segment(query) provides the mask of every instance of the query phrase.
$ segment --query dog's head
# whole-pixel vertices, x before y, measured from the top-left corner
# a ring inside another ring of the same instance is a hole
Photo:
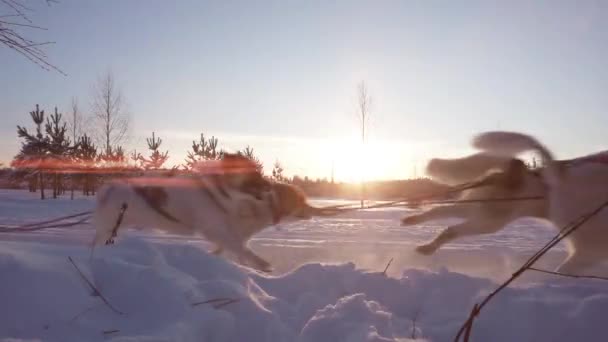
[[[274,221],[292,221],[296,220],[309,219],[314,215],[317,209],[308,204],[306,196],[301,189],[293,185],[277,182],[272,183],[273,199],[273,209],[275,216]]]
[[[492,186],[511,192],[517,192],[525,185],[527,178],[534,174],[533,171],[529,170],[523,161],[519,159],[513,158],[500,170],[492,170],[488,172],[483,176],[479,178],[478,183],[487,186]]]

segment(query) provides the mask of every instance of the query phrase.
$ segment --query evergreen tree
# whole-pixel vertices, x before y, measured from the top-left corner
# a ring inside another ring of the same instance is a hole
[[[95,192],[95,175],[96,167],[95,162],[97,158],[97,148],[90,137],[85,134],[80,138],[75,150],[75,158],[80,169],[83,181],[83,194],[88,195]]]
[[[213,136],[209,139],[205,139],[204,133],[201,133],[199,142],[193,140],[192,145],[192,151],[188,151],[184,166],[185,169],[192,170],[195,166],[195,165],[201,161],[208,160],[216,160],[221,158],[221,151],[218,151],[218,139]]]
[[[150,170],[156,170],[161,168],[163,164],[167,161],[168,157],[168,151],[161,153],[159,149],[162,143],[162,139],[155,137],[155,133],[153,131],[152,138],[146,138],[148,147],[152,152],[149,159],[144,159],[144,165],[145,169]]]
[[[143,156],[138,152],[135,150],[134,149],[130,155],[129,153],[129,160],[133,163],[132,165],[136,168],[143,168],[143,164],[144,160]]]
[[[67,135],[67,125],[64,121],[62,124],[62,114],[58,113],[56,106],[55,108],[55,112],[48,117],[46,121],[45,130],[48,138],[49,166],[52,176],[53,194],[53,198],[57,198],[57,197],[63,189],[61,179],[61,174],[69,160],[71,148],[71,143]]]
[[[44,170],[45,164],[49,151],[49,141],[48,137],[44,136],[42,132],[42,125],[44,122],[44,110],[40,111],[38,103],[35,111],[31,111],[30,115],[36,126],[36,134],[31,133],[24,127],[18,125],[17,130],[18,136],[24,139],[20,151],[14,159],[11,166],[28,171],[30,182],[30,189],[39,187],[41,199],[45,199],[44,186]]]
[[[272,177],[275,181],[282,182],[286,181],[286,179],[283,174],[284,169],[278,160],[274,163],[274,164],[272,172]]]
[[[256,171],[263,173],[263,163],[256,157],[254,153],[254,149],[249,146],[248,146],[243,150],[237,153],[247,158],[252,161],[256,164]]]
[[[120,167],[124,167],[127,162],[127,157],[122,146],[116,145],[118,146],[111,146],[104,151],[104,153],[97,155],[97,161],[106,167],[114,167],[112,168]]]

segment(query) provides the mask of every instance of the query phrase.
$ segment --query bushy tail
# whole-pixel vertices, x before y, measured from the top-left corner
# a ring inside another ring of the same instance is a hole
[[[426,173],[436,181],[449,185],[456,185],[473,181],[483,176],[492,170],[499,169],[504,169],[513,158],[507,157],[497,156],[485,153],[478,153],[466,157],[449,159],[442,159],[436,158],[429,161],[426,168]]]
[[[543,174],[546,180],[550,184],[556,184],[561,177],[561,171],[551,152],[537,140],[533,137],[522,133],[501,131],[491,131],[477,135],[473,140],[472,145],[476,148],[493,155],[505,157],[514,157],[519,154],[524,152],[533,151],[539,153],[545,167]]]

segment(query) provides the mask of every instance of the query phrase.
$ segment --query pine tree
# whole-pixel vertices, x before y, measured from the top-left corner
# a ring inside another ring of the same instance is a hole
[[[80,138],[75,150],[75,158],[82,172],[83,177],[83,194],[88,195],[95,192],[95,172],[96,167],[95,162],[97,158],[97,148],[90,137],[85,134]]]
[[[49,150],[49,141],[48,137],[44,136],[42,132],[42,125],[44,122],[44,110],[40,111],[38,103],[35,111],[31,111],[30,115],[36,126],[36,134],[32,134],[24,127],[17,125],[17,135],[25,140],[22,144],[20,151],[11,164],[14,167],[25,170],[30,174],[30,187],[39,187],[41,199],[45,199],[44,186],[44,171],[45,163]]]
[[[248,145],[244,150],[237,152],[239,154],[247,158],[252,161],[256,164],[256,171],[260,173],[263,173],[263,163],[256,157],[254,153],[254,149],[252,148]]]
[[[127,158],[123,149],[122,146],[117,145],[115,146],[111,146],[104,151],[104,153],[98,155],[97,160],[102,166],[114,168],[120,168],[125,166],[127,162]]]
[[[272,172],[272,177],[275,181],[282,182],[286,181],[286,179],[283,175],[284,168],[282,166],[278,160],[274,163],[274,164]]]
[[[193,140],[192,145],[192,151],[188,151],[187,157],[185,161],[184,168],[190,170],[192,170],[200,161],[209,160],[216,160],[221,158],[221,151],[218,151],[218,139],[213,136],[209,139],[205,139],[204,133],[201,133],[199,142]]]
[[[208,140],[208,148],[206,154],[206,158],[209,160],[216,160],[221,158],[221,153],[217,151],[218,145],[218,139],[213,136]]]
[[[136,168],[143,168],[143,164],[144,160],[143,156],[138,152],[135,150],[133,150],[132,153],[129,154],[129,160],[133,163],[132,165]]]
[[[152,152],[149,159],[144,159],[144,165],[145,169],[150,170],[157,170],[161,168],[163,164],[167,161],[168,157],[168,151],[161,153],[159,149],[162,143],[162,139],[155,137],[155,133],[153,131],[152,138],[146,138],[148,147]]]
[[[67,136],[67,123],[62,122],[62,114],[58,113],[56,106],[55,108],[55,112],[48,117],[46,121],[45,129],[49,143],[48,153],[49,151],[49,164],[52,171],[53,189],[53,198],[56,198],[62,191],[61,172],[69,160],[71,147],[70,146],[71,142]]]

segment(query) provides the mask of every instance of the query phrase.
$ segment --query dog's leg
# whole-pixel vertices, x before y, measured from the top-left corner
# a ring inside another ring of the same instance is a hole
[[[426,211],[420,214],[404,217],[401,221],[401,225],[404,226],[413,225],[428,221],[441,219],[446,218],[464,218],[468,210],[464,206],[460,205],[450,205],[448,206],[442,206],[433,208]]]
[[[261,271],[266,272],[272,272],[272,267],[270,263],[262,258],[256,254],[250,249],[244,246],[239,254],[239,261],[248,264],[254,268]]]
[[[507,222],[501,221],[478,221],[474,222],[468,221],[460,224],[448,227],[434,238],[431,242],[417,247],[416,251],[424,255],[431,255],[438,249],[445,244],[450,242],[458,238],[465,236],[487,234],[495,232],[501,229]]]

